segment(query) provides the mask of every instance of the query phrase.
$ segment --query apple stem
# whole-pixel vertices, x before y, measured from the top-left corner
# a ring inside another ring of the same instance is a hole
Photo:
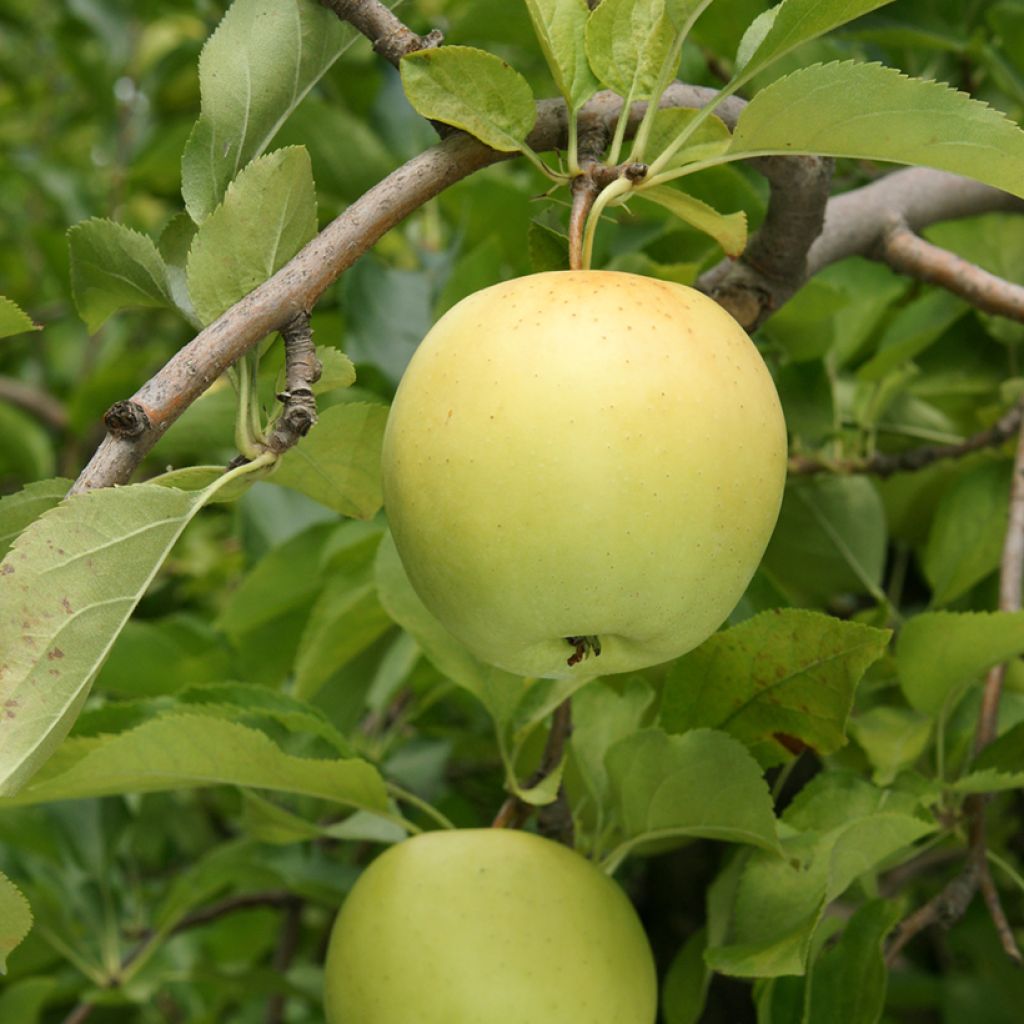
[[[568,644],[574,647],[574,653],[567,659],[567,663],[571,668],[591,655],[599,657],[602,649],[599,637],[595,635],[587,636],[571,636],[565,638]]]
[[[589,269],[589,265],[584,265],[584,231],[589,213],[599,192],[600,188],[593,175],[584,171],[573,179],[571,185],[572,201],[569,222],[569,265],[571,270],[582,270]]]

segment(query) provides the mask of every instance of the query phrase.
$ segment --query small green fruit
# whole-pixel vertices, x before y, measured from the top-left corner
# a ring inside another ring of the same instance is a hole
[[[557,677],[625,672],[669,660],[695,647],[714,632],[738,602],[762,556],[778,515],[786,472],[787,439],[783,416],[771,376],[747,335],[717,303],[691,288],[630,274],[583,270],[539,274],[505,282],[469,296],[444,315],[419,346],[398,389],[385,434],[382,469],[386,510],[399,554],[417,594],[443,625],[481,659],[524,676]]]
[[[528,833],[502,828],[424,833],[391,848],[371,864],[350,893],[335,923],[326,962],[326,1013],[329,1024],[654,1024],[658,998],[652,954],[637,916],[621,889],[593,864],[564,846]]]

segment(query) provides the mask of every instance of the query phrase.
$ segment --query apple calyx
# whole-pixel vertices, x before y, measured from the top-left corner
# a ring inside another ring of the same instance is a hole
[[[601,653],[601,646],[600,637],[595,636],[570,636],[565,638],[566,642],[575,648],[574,652],[567,660],[567,666],[573,667],[591,655],[598,658]]]

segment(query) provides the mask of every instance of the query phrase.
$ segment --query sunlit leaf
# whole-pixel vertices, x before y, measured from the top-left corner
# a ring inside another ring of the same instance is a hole
[[[22,333],[41,329],[41,325],[35,324],[27,314],[15,303],[4,296],[0,296],[0,339]]]
[[[598,84],[588,64],[585,46],[585,30],[590,11],[585,0],[526,0],[526,5],[538,39],[559,91],[566,100],[571,112],[576,111],[597,90]]]
[[[677,29],[666,11],[664,0],[603,0],[586,24],[586,50],[590,65],[600,82],[624,98],[635,100],[648,98],[656,83],[658,75],[671,50]]]
[[[747,237],[747,221],[745,212],[722,214],[707,204],[671,186],[655,186],[636,191],[636,195],[662,206],[691,226],[711,236],[722,248],[727,255],[734,258],[740,255],[746,247]]]
[[[4,874],[0,871],[0,974],[5,974],[7,970],[6,962],[8,956],[13,950],[25,938],[32,926],[32,914],[28,902],[20,891]]]

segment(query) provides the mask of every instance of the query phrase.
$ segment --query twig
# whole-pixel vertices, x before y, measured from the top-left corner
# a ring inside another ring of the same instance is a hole
[[[896,453],[877,453],[869,457],[840,460],[829,460],[816,457],[796,455],[789,459],[789,474],[794,476],[811,475],[822,473],[844,474],[865,473],[885,478],[896,473],[920,470],[940,460],[961,458],[967,455],[984,449],[1001,445],[1017,434],[1024,418],[1024,399],[1013,407],[991,427],[977,433],[958,444],[923,446]]]
[[[566,744],[572,732],[571,705],[571,698],[567,698],[553,712],[551,726],[539,765],[526,782],[523,788],[529,789],[537,785],[556,771],[564,756]],[[521,828],[536,808],[512,794],[504,803],[492,823],[492,827],[501,828]],[[564,833],[564,828],[558,830]]]
[[[411,30],[386,6],[378,0],[319,0],[323,5],[334,11],[340,19],[348,22],[371,41],[374,51],[396,67],[406,54],[439,46],[443,41],[443,36],[439,29],[434,29],[425,36],[421,36]]]
[[[938,285],[962,297],[979,310],[1024,322],[1024,287],[1001,278],[950,252],[923,239],[901,220],[895,223],[882,237],[878,256],[896,270],[925,282]]]
[[[65,431],[68,426],[68,415],[62,404],[50,395],[30,385],[6,376],[0,376],[0,400],[17,406],[30,413],[51,427],[59,431]]]
[[[272,969],[279,978],[283,978],[297,950],[301,933],[301,920],[303,901],[297,897],[291,899],[286,906],[280,937],[272,960]],[[280,1024],[284,1019],[286,993],[273,993],[268,1000],[264,1020],[265,1024]]]
[[[316,356],[308,312],[302,311],[281,329],[285,350],[285,390],[276,396],[283,407],[267,440],[267,449],[279,454],[298,443],[317,421],[316,400],[312,388],[320,377],[323,368]]]

